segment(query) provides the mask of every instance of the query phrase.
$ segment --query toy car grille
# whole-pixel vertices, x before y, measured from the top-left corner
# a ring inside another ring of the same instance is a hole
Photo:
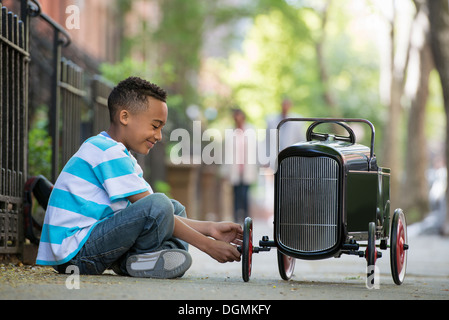
[[[286,247],[299,252],[317,252],[332,248],[337,243],[338,229],[338,222],[339,166],[337,161],[327,157],[302,157],[294,156],[286,158],[279,164],[278,207],[278,240]]]

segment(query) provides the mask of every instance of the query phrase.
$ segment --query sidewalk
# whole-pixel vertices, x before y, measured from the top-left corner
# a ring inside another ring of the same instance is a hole
[[[402,286],[395,286],[391,277],[388,251],[383,251],[383,257],[376,262],[381,274],[380,290],[368,290],[365,286],[366,260],[353,256],[343,256],[339,259],[330,259],[318,261],[297,260],[294,276],[291,281],[282,281],[278,273],[276,250],[254,254],[251,282],[244,283],[241,276],[241,263],[220,264],[195,248],[191,248],[193,263],[191,268],[182,279],[168,280],[142,279],[116,276],[112,271],[100,276],[80,276],[79,289],[68,290],[74,284],[68,275],[58,275],[50,268],[22,266],[21,267],[0,265],[0,299],[115,299],[152,300],[262,300],[317,299],[421,299],[444,300],[449,299],[449,239],[436,236],[417,236],[409,240],[410,247],[406,280]],[[257,243],[264,234],[272,237],[271,224],[264,221],[254,221],[254,242]]]

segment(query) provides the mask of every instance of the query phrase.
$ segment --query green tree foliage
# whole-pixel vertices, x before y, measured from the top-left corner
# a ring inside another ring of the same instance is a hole
[[[282,12],[276,9],[266,14],[260,15],[255,18],[253,26],[245,40],[242,52],[233,53],[229,60],[229,72],[226,80],[233,89],[235,100],[241,107],[247,111],[253,121],[261,125],[261,123],[267,114],[277,112],[283,96],[288,95],[295,103],[296,107],[305,113],[307,106],[313,106],[319,111],[321,106],[317,98],[318,94],[317,89],[313,84],[318,82],[318,75],[316,71],[316,62],[314,58],[314,49],[309,30],[302,16],[298,12],[298,21],[293,26],[286,21]]]
[[[28,168],[28,172],[30,176],[42,175],[46,177],[51,177],[51,157],[52,153],[51,138],[48,133],[48,121],[47,117],[48,107],[43,105],[36,110],[34,118],[31,122],[29,133]]]
[[[387,74],[392,78],[395,61],[390,61],[391,53],[397,51],[402,38],[410,38],[410,30],[403,33],[408,23],[390,18],[388,11],[393,3],[371,0],[249,0],[235,1],[215,0],[152,0],[158,7],[157,23],[142,20],[140,34],[124,34],[126,40],[123,49],[123,60],[115,65],[103,65],[102,70],[106,78],[116,82],[129,75],[138,75],[158,83],[169,91],[170,120],[174,123],[166,129],[177,127],[191,128],[191,121],[187,119],[186,111],[191,105],[199,106],[204,122],[220,130],[232,126],[230,108],[238,106],[246,111],[250,122],[258,128],[264,128],[267,116],[278,113],[283,98],[288,97],[293,103],[295,113],[303,116],[365,118],[376,125],[376,152],[381,160],[392,152],[383,151],[380,145],[389,146],[403,154],[408,140],[406,126],[411,103],[390,84]],[[438,83],[437,74],[433,73],[430,80],[430,95],[427,105],[427,138],[435,139],[433,149],[444,143],[440,130],[444,128],[441,87]],[[393,93],[404,115],[404,123],[388,123],[390,104],[391,93]],[[205,52],[207,38],[218,29],[222,33],[215,43],[221,51],[219,55],[210,57]],[[400,141],[397,146],[389,141],[388,128],[395,128]],[[131,12],[134,2],[130,0],[117,0],[122,10]],[[412,4],[412,0],[396,0],[395,5]],[[381,50],[379,39],[393,44]],[[398,15],[409,15],[412,19],[413,12],[397,11]],[[403,160],[393,160],[400,168]],[[405,81],[409,75],[404,72],[401,76]],[[368,134],[361,143],[368,144]],[[399,178],[401,170],[393,170]]]
[[[179,119],[175,126],[179,126],[184,122],[185,109],[192,104],[198,104],[199,94],[197,87],[197,73],[200,64],[203,35],[203,26],[207,9],[208,1],[198,0],[183,1],[175,0],[159,1],[161,18],[156,27],[149,21],[143,20],[138,22],[142,29],[136,34],[125,34],[124,39],[126,50],[121,61],[113,65],[107,64],[103,65],[101,69],[103,76],[116,83],[127,76],[134,75],[145,78],[169,90],[169,108],[175,111],[175,116]],[[122,12],[131,12],[134,3],[130,0],[117,0]],[[135,57],[140,55],[140,59]]]
[[[328,10],[327,24],[323,30],[323,18],[318,7],[300,6],[298,1],[277,1],[261,0],[259,4],[259,13],[254,17],[254,22],[243,43],[242,50],[231,54],[229,60],[222,61],[227,70],[223,77],[225,82],[232,88],[232,100],[247,111],[251,121],[261,127],[265,126],[265,119],[268,115],[279,112],[282,99],[287,96],[293,101],[295,113],[307,116],[332,117],[331,106],[322,98],[325,87],[319,73],[319,62],[317,56],[317,45],[325,32],[327,36],[323,48],[324,61],[329,77],[328,89],[335,99],[338,116],[346,117],[359,117],[368,118],[376,124],[381,124],[383,107],[380,102],[378,86],[379,72],[376,43],[358,40],[349,27],[352,17],[345,1],[334,0]]]
[[[385,19],[373,1],[319,0],[258,0],[242,2],[238,4],[222,1],[192,0],[158,0],[160,16],[156,27],[148,21],[143,21],[141,33],[128,38],[129,47],[122,62],[114,66],[103,66],[105,76],[115,82],[126,75],[137,74],[150,79],[169,89],[170,97],[171,119],[175,119],[174,126],[178,127],[187,125],[185,111],[191,105],[198,105],[202,111],[209,110],[218,112],[218,116],[212,126],[232,125],[229,109],[237,105],[246,110],[250,121],[258,127],[264,127],[266,116],[278,112],[282,99],[287,96],[293,101],[295,113],[307,116],[328,117],[332,116],[369,118],[377,127],[377,142],[382,144],[382,135],[387,115],[387,107],[381,100],[379,92],[380,72],[380,52],[378,44],[379,36],[388,38],[388,31],[374,29],[375,22],[364,22],[363,19],[375,17],[377,22]],[[228,36],[221,41],[229,41],[230,46],[220,43],[225,49],[234,48],[231,53],[225,52],[218,58],[204,56],[205,35],[220,25],[228,31]],[[131,10],[133,1],[129,0],[118,0],[123,10]],[[237,28],[238,22],[247,19],[248,30]],[[129,53],[144,50],[140,61]],[[327,75],[325,84],[319,70],[325,70]],[[333,107],[326,99],[326,94],[332,97]],[[206,81],[209,87],[201,86],[201,81]],[[235,39],[241,39],[241,44],[236,46]],[[318,55],[318,46],[321,50],[322,60]],[[213,82],[217,85],[210,89]]]

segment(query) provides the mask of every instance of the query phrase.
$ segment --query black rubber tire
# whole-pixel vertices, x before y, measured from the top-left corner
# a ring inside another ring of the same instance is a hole
[[[377,258],[376,239],[376,225],[373,221],[369,224],[368,233],[368,242],[366,251],[367,269],[367,286],[371,288],[376,283],[375,280],[375,263]]]
[[[287,281],[290,280],[293,275],[294,272],[296,259],[293,258],[289,256],[285,255],[278,250],[277,252],[278,266],[280,275],[282,279]]]

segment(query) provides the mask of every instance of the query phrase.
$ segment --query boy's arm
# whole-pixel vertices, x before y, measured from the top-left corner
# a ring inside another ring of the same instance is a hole
[[[175,216],[175,223],[173,235],[175,237],[185,241],[206,253],[216,260],[221,263],[237,261],[240,261],[240,254],[235,246],[234,246],[229,243],[238,243],[240,236],[239,226],[234,224],[216,224],[208,222],[197,221]],[[149,191],[143,193],[128,197],[128,200],[133,203],[149,195],[150,195]],[[208,236],[214,237],[216,240],[208,238]]]
[[[195,230],[206,236],[210,236],[211,222],[207,221],[192,220],[187,218],[179,217],[179,219],[183,221],[186,224]]]
[[[236,247],[226,242],[221,241],[212,239],[206,236],[185,223],[185,221],[182,217],[175,216],[175,223],[173,235],[175,237],[185,241],[194,246],[200,250],[206,253],[216,260],[221,263],[237,261],[240,261],[240,254]]]
[[[228,222],[224,222],[218,223],[214,222],[193,220],[186,218],[179,217],[183,222],[195,230],[204,235],[209,236],[217,240],[220,240],[225,242],[237,244],[237,245],[241,244],[241,240],[243,239],[243,232],[241,226],[237,224]],[[145,192],[140,194],[134,195],[127,198],[132,204],[151,194],[149,192]]]
[[[187,218],[179,217],[183,222],[197,231],[206,236],[214,238],[214,239],[238,245],[242,245],[241,244],[243,237],[243,231],[241,226],[235,223],[229,222],[216,222],[204,221],[192,220]]]
[[[130,196],[127,199],[132,203],[134,203],[143,198],[145,198],[145,197],[150,195],[150,192],[146,191],[148,192],[145,192],[138,194]]]

